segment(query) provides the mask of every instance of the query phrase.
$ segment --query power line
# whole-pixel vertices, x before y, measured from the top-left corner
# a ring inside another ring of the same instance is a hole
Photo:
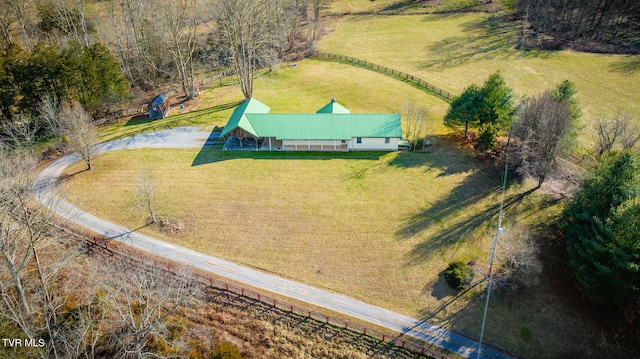
[[[487,315],[490,296],[492,288],[492,282],[493,267],[499,235],[501,235],[503,231],[502,225],[504,200],[506,190],[508,166],[508,153],[513,123],[512,121],[509,131],[505,154],[505,165],[503,175],[503,181],[500,205],[499,210],[498,228],[493,238],[489,258],[489,270],[487,276],[488,281],[486,298],[483,312],[483,316],[476,358],[478,359],[481,357],[482,345]]]

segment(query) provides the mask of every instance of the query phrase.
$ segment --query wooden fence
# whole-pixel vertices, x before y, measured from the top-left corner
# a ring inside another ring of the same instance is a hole
[[[152,256],[109,238],[92,236],[73,227],[62,225],[58,227],[66,233],[84,241],[90,251],[99,251],[114,257],[130,261],[146,270],[158,270],[170,275],[182,276],[206,288],[214,288],[245,297],[256,301],[271,308],[307,318],[316,322],[359,333],[389,344],[411,350],[418,355],[429,358],[440,359],[450,359],[449,357],[429,347],[426,347],[416,339],[399,333],[385,332],[343,319],[331,316],[278,299],[257,291],[219,280],[205,273],[194,271],[186,266],[160,257]]]
[[[360,66],[394,77],[399,78],[406,82],[410,83],[416,87],[428,93],[437,95],[449,102],[456,96],[431,84],[415,76],[406,73],[364,60],[342,55],[320,52],[316,52],[312,57],[324,59],[336,60],[340,62],[349,63]]]

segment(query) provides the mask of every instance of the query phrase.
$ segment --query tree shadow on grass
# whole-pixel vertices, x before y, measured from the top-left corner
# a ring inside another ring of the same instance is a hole
[[[134,126],[148,123],[153,121],[154,120],[150,119],[148,114],[143,114],[141,115],[137,115],[133,116],[128,120],[124,126]]]
[[[245,150],[223,151],[220,146],[208,145],[205,143],[192,162],[192,166],[197,166],[210,164],[225,161],[240,159],[265,160],[323,160],[348,159],[369,160],[376,161],[389,152],[371,152],[367,151],[349,152],[323,152],[285,151],[265,151]]]
[[[622,58],[616,61],[609,66],[611,71],[625,74],[630,75],[640,71],[640,55],[630,55]]]
[[[486,164],[477,159],[468,151],[461,148],[469,145],[456,136],[448,135],[436,135],[429,138],[434,144],[423,151],[398,152],[398,155],[389,162],[389,166],[401,168],[417,168],[424,167],[425,170],[431,170],[436,169],[440,171],[438,177],[442,177],[472,171],[480,170],[487,166]]]
[[[197,117],[204,116],[231,109],[239,105],[242,101],[236,101],[188,112],[172,115],[164,119],[154,120],[149,120],[147,115],[132,117],[124,126],[117,128],[118,135],[111,138],[109,140],[121,139],[145,132],[154,131],[180,126],[186,123],[181,121],[193,119]]]
[[[477,181],[471,178],[453,191],[452,195],[434,204],[408,219],[402,229],[396,234],[402,238],[409,238],[414,235],[437,226],[436,233],[429,239],[416,245],[408,255],[408,264],[416,264],[420,263],[430,256],[434,251],[450,246],[469,237],[477,228],[485,226],[491,221],[497,223],[500,207],[499,194],[501,190],[500,186],[477,188]],[[492,195],[496,196],[496,201],[480,211],[469,216],[465,216],[461,219],[457,219],[446,225],[442,224],[450,217],[461,211]],[[529,194],[533,193],[536,189],[531,189],[524,192],[509,196],[504,199],[503,209],[507,209],[518,203]]]
[[[499,17],[492,16],[468,22],[463,25],[462,36],[446,38],[427,47],[428,53],[432,54],[432,59],[422,63],[422,68],[441,70],[464,65],[469,61],[503,59],[507,59],[516,54],[512,50],[517,44],[519,31],[516,24]]]
[[[72,178],[82,173],[89,171],[89,169],[88,168],[84,168],[82,169],[77,171],[73,173],[61,175],[58,179],[58,183],[63,183],[70,180]]]

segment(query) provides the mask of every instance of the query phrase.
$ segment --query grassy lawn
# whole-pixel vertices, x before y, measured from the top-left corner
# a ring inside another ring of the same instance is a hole
[[[405,83],[371,71],[347,65],[307,59],[296,63],[296,68],[285,64],[274,67],[273,71],[260,76],[255,80],[254,97],[269,106],[272,113],[313,113],[329,102],[332,97],[336,97],[338,101],[354,113],[398,113],[405,102],[414,102],[428,109],[428,116],[432,119],[434,133],[445,133],[450,131],[442,125],[442,118],[446,112],[448,104]],[[100,140],[105,141],[130,136],[144,132],[180,126],[197,126],[209,130],[216,125],[221,126],[225,125],[233,110],[243,99],[242,93],[234,83],[232,78],[227,78],[221,87],[218,82],[214,82],[211,88],[201,90],[201,96],[188,103],[188,107],[195,110],[173,108],[168,117],[161,120],[149,121],[146,117],[129,119],[100,129]]]
[[[578,89],[577,95],[584,112],[583,125],[588,126],[599,115],[609,116],[619,110],[634,115],[640,123],[640,91],[636,85],[640,80],[639,54],[634,56],[593,54],[570,51],[529,51],[523,53],[515,49],[521,29],[520,24],[505,24],[487,14],[472,13],[468,14],[446,14],[391,16],[355,15],[332,19],[326,23],[331,32],[321,40],[318,50],[356,57],[416,75],[437,86],[453,93],[459,93],[471,83],[481,84],[493,71],[500,70],[509,84],[520,95],[536,94],[566,79],[573,81]],[[581,139],[587,143],[590,139],[586,128]]]
[[[442,324],[475,338],[478,334],[483,298],[473,291],[458,299],[440,275],[451,260],[485,262],[490,239],[496,223],[500,177],[499,172],[441,141],[430,153],[357,153],[335,154],[307,153],[222,152],[217,149],[120,151],[99,156],[94,162],[95,170],[74,175],[65,183],[69,199],[90,212],[131,228],[145,224],[145,214],[132,211],[133,189],[142,170],[147,170],[160,185],[160,215],[184,227],[178,234],[169,235],[155,227],[146,227],[143,231],[178,244],[320,287],[345,294],[370,303]],[[599,335],[606,337],[587,320],[576,315],[572,320],[556,321],[558,317],[570,317],[576,309],[555,299],[547,283],[516,295],[497,297],[493,302],[486,334],[486,342],[538,357],[582,352],[588,343],[578,340],[567,345],[567,331],[576,336]],[[518,222],[539,224],[558,214],[559,204],[553,196],[539,192],[520,197],[530,186],[512,184],[507,194],[506,225]],[[79,164],[67,172],[74,173],[83,167]],[[196,156],[202,164],[193,166]],[[104,193],[111,193],[105,202]]]
[[[337,0],[330,2],[329,7],[325,9],[325,14],[330,15],[340,15],[356,13],[400,14],[443,12],[457,10],[464,8],[478,8],[478,0],[451,0],[429,1],[401,0]]]
[[[140,150],[109,153],[95,158],[95,171],[75,173],[64,183],[70,200],[87,211],[133,229],[145,224],[145,214],[133,212],[133,189],[142,170],[149,171],[160,185],[160,215],[183,227],[178,234],[169,234],[157,227],[142,228],[144,232],[193,249],[344,294],[374,304],[446,326],[477,339],[484,298],[476,289],[457,299],[440,274],[452,260],[475,261],[483,267],[497,220],[501,168],[493,168],[451,145],[441,119],[449,106],[445,102],[392,78],[357,67],[324,61],[304,60],[293,66],[282,64],[255,80],[254,97],[271,107],[271,113],[314,112],[334,97],[354,113],[398,112],[407,100],[426,106],[433,123],[434,145],[428,153],[229,153],[210,148],[186,150]],[[319,50],[361,58],[418,76],[455,94],[471,83],[481,83],[498,68],[520,95],[536,94],[568,78],[576,84],[584,113],[583,126],[588,126],[598,116],[621,110],[640,118],[639,57],[588,54],[572,52],[515,51],[519,29],[480,13],[388,16],[359,15],[332,17],[327,24],[331,31],[320,43]],[[624,347],[586,315],[581,299],[559,298],[558,292],[572,285],[566,265],[545,257],[545,275],[540,286],[493,297],[484,341],[526,357],[578,357],[586,353],[599,357]],[[224,125],[242,95],[231,78],[221,85],[213,84],[183,110],[175,109],[167,119],[152,122],[136,118],[100,129],[102,141],[170,127],[192,125],[207,129]],[[557,196],[543,190],[524,195],[533,185],[511,183],[506,195],[505,225],[550,223],[559,213],[562,203]],[[332,14],[391,11],[409,13],[416,10],[415,1],[379,0],[343,0],[334,2],[328,11]],[[432,4],[439,11],[468,0],[420,2],[420,12]],[[586,144],[591,140],[585,128],[581,140]],[[69,169],[69,174],[79,171],[81,164]]]
[[[372,303],[415,315],[422,309],[436,306],[438,301],[422,294],[425,272],[437,277],[449,258],[476,259],[486,253],[485,243],[478,237],[494,213],[485,213],[485,208],[495,207],[497,178],[458,150],[444,147],[436,153],[364,153],[330,154],[225,152],[214,149],[190,150],[141,150],[107,154],[96,159],[96,170],[75,175],[68,183],[69,199],[91,212],[135,229],[145,223],[146,217],[131,211],[136,176],[145,168],[160,184],[163,203],[160,213],[185,223],[189,233],[175,237],[163,237],[195,249],[356,297]],[[486,214],[472,226],[467,224],[478,213]],[[100,193],[112,193],[108,204],[102,199]],[[443,229],[459,226],[454,234]],[[202,165],[192,166],[195,156]],[[426,209],[434,212],[424,219]],[[81,169],[79,164],[71,173]]]

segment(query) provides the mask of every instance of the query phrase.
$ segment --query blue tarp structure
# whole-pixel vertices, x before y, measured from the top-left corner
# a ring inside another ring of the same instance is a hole
[[[163,119],[168,115],[170,107],[168,101],[167,95],[161,93],[149,103],[148,108],[149,118],[153,120],[154,119]]]

